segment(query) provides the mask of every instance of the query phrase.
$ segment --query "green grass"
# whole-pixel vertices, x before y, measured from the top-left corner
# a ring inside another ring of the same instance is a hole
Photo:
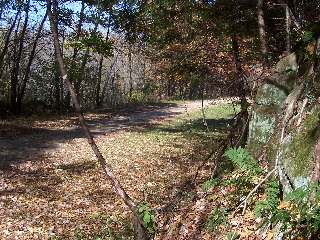
[[[205,159],[212,150],[228,133],[228,124],[232,124],[232,119],[235,114],[234,108],[230,103],[225,105],[215,106],[205,109],[205,118],[208,126],[204,125],[203,113],[200,111],[189,114],[176,117],[168,121],[164,121],[158,122],[146,128],[133,129],[129,132],[122,133],[112,140],[103,144],[101,150],[106,157],[114,167],[117,175],[121,175],[126,182],[128,188],[133,188],[138,190],[133,192],[138,193],[136,198],[155,204],[164,204],[172,193],[172,188],[179,186],[187,186],[192,178],[196,167]],[[235,110],[240,110],[237,106]]]

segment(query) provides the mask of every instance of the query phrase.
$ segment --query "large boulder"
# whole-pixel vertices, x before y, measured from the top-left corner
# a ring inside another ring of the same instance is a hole
[[[249,128],[248,148],[255,151],[256,155],[260,155],[262,151],[266,146],[276,127],[278,119],[277,115],[279,111],[279,109],[283,102],[289,94],[293,87],[295,82],[298,66],[295,53],[294,53],[282,59],[275,67],[275,73],[269,78],[264,80],[263,84],[261,84],[257,91],[253,113]]]
[[[249,129],[248,148],[252,150],[258,158],[263,155],[265,160],[269,162],[270,169],[276,165],[279,167],[279,175],[284,195],[285,195],[309,182],[313,176],[314,168],[314,154],[317,141],[320,135],[319,119],[320,109],[320,105],[318,100],[320,96],[320,74],[310,76],[306,74],[297,78],[297,72],[298,66],[295,54],[291,54],[279,62],[275,68],[275,72],[270,78],[261,85],[257,92],[256,101]]]

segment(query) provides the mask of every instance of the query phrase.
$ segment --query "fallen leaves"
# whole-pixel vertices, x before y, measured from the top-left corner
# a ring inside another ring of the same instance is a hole
[[[73,117],[68,119],[63,119],[33,122],[30,128],[30,133],[35,129],[49,130],[51,135],[35,135],[28,139],[38,147],[42,147],[37,154],[24,150],[12,154],[12,158],[20,158],[19,162],[12,161],[7,165],[0,166],[1,175],[0,182],[0,239],[76,239],[81,236],[85,239],[89,239],[95,234],[100,236],[104,234],[110,236],[111,228],[115,227],[123,232],[128,230],[124,220],[130,220],[130,213],[127,207],[113,192],[112,187],[91,151],[89,144],[78,131],[70,132],[75,126],[77,120]],[[201,128],[190,131],[191,127],[198,126],[196,121],[191,121],[189,117],[180,118],[174,125],[168,122],[158,120],[148,124],[152,128],[137,127],[106,134],[96,134],[96,140],[98,145],[118,178],[132,198],[139,202],[149,203],[152,208],[165,209],[158,217],[160,229],[168,229],[163,234],[156,235],[156,239],[181,239],[200,236],[204,239],[211,239],[214,235],[206,232],[206,224],[210,213],[215,206],[215,201],[225,201],[223,193],[230,190],[219,188],[212,188],[211,193],[205,198],[199,198],[198,192],[203,192],[195,187],[190,182],[199,163],[208,153],[212,147],[211,136]],[[108,118],[108,115],[87,115],[91,123]],[[210,175],[210,168],[203,169],[199,178]],[[253,229],[243,229],[241,231],[248,233]],[[250,218],[247,225],[253,225]],[[55,130],[61,131],[55,134]],[[22,133],[16,133],[15,137]]]

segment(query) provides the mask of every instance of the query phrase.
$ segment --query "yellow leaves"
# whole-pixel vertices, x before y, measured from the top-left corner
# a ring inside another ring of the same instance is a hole
[[[299,219],[301,216],[299,208],[297,208],[295,204],[291,202],[287,201],[283,202],[279,203],[281,204],[276,208],[280,210],[281,210],[281,209],[290,211],[291,216],[297,219]]]
[[[281,209],[292,210],[294,208],[294,204],[290,203],[292,202],[286,201],[285,202],[281,202],[279,206],[276,208],[280,210]]]
[[[274,236],[274,232],[273,231],[269,231],[267,235],[267,240],[272,240]]]
[[[305,49],[306,49],[306,52],[307,50],[309,54],[311,55],[315,52],[314,51],[315,46],[312,44],[308,44]]]
[[[27,200],[26,199],[24,196],[20,196],[19,195],[18,200],[23,201]]]

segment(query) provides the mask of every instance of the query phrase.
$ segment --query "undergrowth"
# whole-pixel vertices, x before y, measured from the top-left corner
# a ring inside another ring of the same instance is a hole
[[[248,204],[254,207],[254,213],[256,218],[260,218],[261,222],[256,229],[262,228],[266,229],[269,237],[276,235],[282,239],[320,239],[320,199],[319,184],[315,182],[311,182],[307,185],[301,187],[288,194],[282,201],[282,194],[278,179],[274,177],[266,181],[264,188],[257,188],[255,193],[252,194],[250,199],[243,200],[248,194],[261,181],[263,174],[263,169],[247,150],[240,147],[241,148],[232,148],[225,152],[224,156],[232,161],[234,168],[230,173],[227,180],[222,181],[217,178],[206,182],[203,186],[203,191],[208,191],[211,187],[220,186],[230,188],[224,199],[225,205],[218,205],[211,213],[207,223],[207,231],[220,235],[225,234],[227,239],[238,239],[237,227],[231,226],[230,223],[237,213],[239,206],[244,208]],[[264,192],[264,198],[257,201],[257,197]],[[238,226],[241,224],[238,219]]]
[[[279,199],[276,199],[276,195],[280,193],[275,189],[280,187],[273,184],[267,190],[267,199],[255,207],[259,214],[264,213],[265,218],[260,227],[267,224],[273,227],[279,227],[279,233],[282,237],[282,239],[320,239],[320,193],[319,184],[316,182],[312,182],[295,190],[286,196],[280,203]]]

